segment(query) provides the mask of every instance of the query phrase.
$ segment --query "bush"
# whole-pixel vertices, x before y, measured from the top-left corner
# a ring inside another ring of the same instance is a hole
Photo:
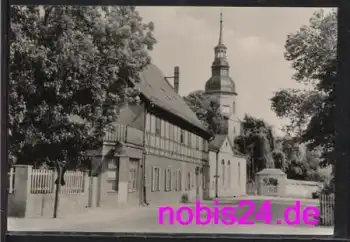
[[[322,190],[322,194],[333,194],[335,189],[334,188],[334,178],[332,179],[324,182]]]
[[[188,194],[182,194],[181,199],[181,203],[188,203],[189,201],[189,199]]]
[[[312,195],[312,199],[319,199],[320,197],[320,193],[321,195],[320,191],[315,191],[317,192],[313,192]]]

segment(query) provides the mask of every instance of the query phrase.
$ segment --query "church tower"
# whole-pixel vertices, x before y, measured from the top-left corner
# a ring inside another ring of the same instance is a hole
[[[205,87],[205,96],[208,97],[208,100],[216,100],[220,103],[221,111],[226,120],[227,124],[227,131],[228,137],[233,144],[234,139],[240,132],[240,125],[236,113],[236,98],[237,94],[235,84],[229,75],[229,66],[226,55],[227,47],[223,43],[223,28],[222,11],[220,14],[220,28],[218,45],[214,49],[214,60],[211,67],[212,73],[210,79],[206,82]]]

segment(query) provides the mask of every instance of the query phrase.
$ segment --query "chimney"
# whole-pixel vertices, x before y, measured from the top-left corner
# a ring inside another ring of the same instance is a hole
[[[179,68],[177,65],[174,69],[174,90],[177,94],[179,91]]]

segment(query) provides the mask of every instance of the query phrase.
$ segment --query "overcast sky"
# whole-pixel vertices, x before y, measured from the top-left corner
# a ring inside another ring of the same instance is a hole
[[[211,76],[211,67],[214,57],[214,47],[218,42],[220,9],[223,13],[223,40],[228,49],[227,54],[230,67],[230,76],[235,81],[238,94],[236,105],[239,117],[243,118],[245,113],[264,119],[278,129],[285,121],[279,120],[271,109],[269,100],[275,91],[281,88],[298,87],[295,81],[291,79],[293,70],[283,56],[285,43],[287,34],[295,32],[303,25],[307,25],[309,20],[316,8],[259,8],[177,7],[137,7],[145,21],[153,21],[155,25],[155,36],[158,42],[151,54],[153,61],[163,72],[165,76],[172,76],[174,66],[178,65],[180,69],[180,95],[185,95],[195,90],[203,90],[206,82]]]

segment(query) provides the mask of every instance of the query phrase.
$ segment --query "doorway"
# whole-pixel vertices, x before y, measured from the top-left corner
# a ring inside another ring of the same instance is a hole
[[[140,189],[140,168],[139,170],[140,163],[140,159],[136,159],[130,158],[129,166],[128,191],[128,203],[132,205],[139,205],[140,203],[140,197],[139,193]]]

